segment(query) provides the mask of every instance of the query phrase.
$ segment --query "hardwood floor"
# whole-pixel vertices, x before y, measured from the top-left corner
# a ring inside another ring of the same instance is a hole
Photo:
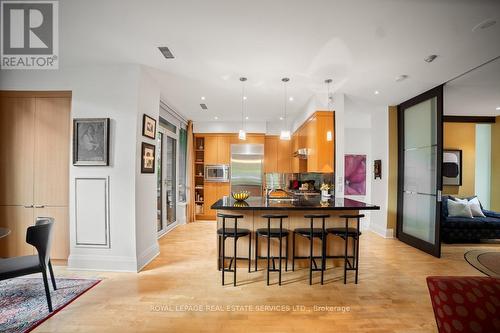
[[[266,288],[265,271],[247,274],[246,263],[242,261],[238,273],[238,286],[233,288],[231,275],[227,273],[227,286],[220,286],[220,275],[215,266],[216,250],[214,222],[197,222],[176,228],[160,240],[161,254],[140,273],[112,273],[69,271],[62,267],[56,267],[56,276],[100,277],[105,280],[38,327],[35,332],[240,332],[333,332],[437,332],[424,277],[431,275],[483,275],[467,264],[462,255],[470,248],[491,247],[498,249],[499,245],[443,246],[443,258],[437,259],[393,239],[385,239],[366,231],[361,238],[360,277],[359,285],[355,285],[350,277],[347,286],[342,283],[342,269],[337,267],[326,271],[326,285],[320,286],[318,271],[315,285],[308,286],[308,269],[283,273],[283,286],[273,285]],[[262,311],[264,306],[274,306],[273,311]],[[277,274],[272,274],[272,281],[277,282]],[[319,309],[314,306],[327,306],[331,307]]]

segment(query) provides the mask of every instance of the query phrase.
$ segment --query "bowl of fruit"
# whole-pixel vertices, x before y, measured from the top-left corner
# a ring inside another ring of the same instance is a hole
[[[237,192],[233,192],[231,193],[234,200],[238,201],[242,201],[246,200],[249,196],[249,192],[245,191],[241,191]]]

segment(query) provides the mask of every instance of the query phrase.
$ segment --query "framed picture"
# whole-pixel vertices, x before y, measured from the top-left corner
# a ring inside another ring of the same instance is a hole
[[[345,178],[344,195],[366,195],[366,155],[345,155],[344,160],[345,163],[344,168]]]
[[[457,150],[443,149],[443,165],[442,169],[443,181],[443,185],[460,186],[462,185],[462,150]]]
[[[156,120],[144,114],[143,119],[143,126],[142,135],[149,138],[154,139],[156,138]]]
[[[141,151],[141,173],[154,173],[155,171],[155,146],[151,144],[145,143],[143,141]]]
[[[378,179],[376,178],[382,179],[382,161],[380,160],[374,160],[374,179]]]
[[[110,122],[109,118],[89,118],[85,119],[73,119],[73,165],[78,166],[109,166],[109,126]]]

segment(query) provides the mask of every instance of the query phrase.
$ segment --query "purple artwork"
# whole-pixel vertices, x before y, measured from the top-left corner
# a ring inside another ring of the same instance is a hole
[[[345,165],[344,169],[345,177],[345,182],[344,195],[366,195],[366,155],[345,155]]]

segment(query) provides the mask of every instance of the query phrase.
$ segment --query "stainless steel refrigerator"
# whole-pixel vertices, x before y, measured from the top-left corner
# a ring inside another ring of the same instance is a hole
[[[250,196],[262,196],[263,176],[264,144],[231,144],[231,192],[246,191],[250,192]]]

